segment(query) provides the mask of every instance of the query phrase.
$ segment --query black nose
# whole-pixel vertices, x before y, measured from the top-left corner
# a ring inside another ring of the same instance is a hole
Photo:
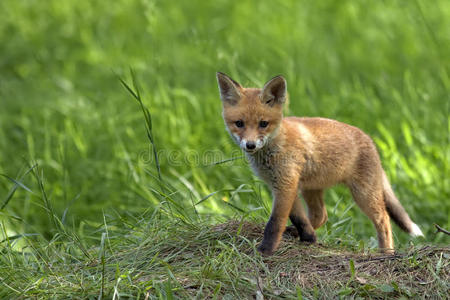
[[[256,144],[253,142],[250,141],[246,143],[246,147],[248,150],[252,150],[256,148]]]

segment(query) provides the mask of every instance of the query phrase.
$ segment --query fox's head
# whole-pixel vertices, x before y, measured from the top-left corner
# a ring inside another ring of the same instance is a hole
[[[243,88],[239,83],[222,73],[218,72],[217,77],[220,95],[223,105],[223,117],[228,130],[235,141],[241,148],[249,153],[254,153],[262,148],[266,145],[277,135],[280,124],[283,117],[283,105],[286,99],[286,80],[281,76],[277,76],[266,83],[262,89],[254,88]]]

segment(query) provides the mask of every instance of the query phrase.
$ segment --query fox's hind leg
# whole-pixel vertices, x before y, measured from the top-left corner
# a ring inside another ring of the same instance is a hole
[[[310,221],[306,215],[300,198],[297,197],[294,202],[292,208],[290,212],[289,217],[292,223],[296,228],[300,237],[300,241],[314,242],[316,241],[316,237],[313,226]]]
[[[360,182],[354,182],[349,185],[352,194],[355,201],[361,209],[370,219],[373,223],[377,231],[378,241],[379,247],[382,252],[389,253],[394,253],[394,248],[390,220],[384,201],[384,199],[381,181],[375,183],[370,181]]]
[[[312,226],[316,229],[322,226],[328,219],[328,217],[323,197],[323,190],[302,190],[301,192],[304,199],[308,207],[308,216]]]

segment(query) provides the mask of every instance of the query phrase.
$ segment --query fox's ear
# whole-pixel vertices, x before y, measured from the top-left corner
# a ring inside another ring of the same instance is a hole
[[[277,103],[280,104],[284,103],[286,100],[287,89],[287,85],[286,81],[283,76],[280,75],[273,78],[267,82],[264,86],[262,90],[261,97],[261,101],[265,104],[272,106]]]
[[[240,84],[225,74],[217,71],[216,75],[218,83],[220,94],[221,99],[224,103],[228,103],[233,105],[237,103],[239,100],[241,96],[240,90],[241,86]]]

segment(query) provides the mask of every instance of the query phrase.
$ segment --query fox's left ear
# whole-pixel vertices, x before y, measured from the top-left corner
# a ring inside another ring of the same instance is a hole
[[[272,106],[275,104],[283,104],[286,100],[287,89],[287,85],[286,81],[283,76],[280,75],[273,78],[266,83],[263,88],[261,94],[261,101],[265,104]]]

